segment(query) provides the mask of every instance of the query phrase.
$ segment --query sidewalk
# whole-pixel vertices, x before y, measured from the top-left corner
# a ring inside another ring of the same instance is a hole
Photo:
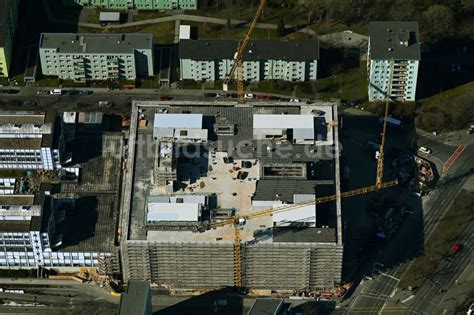
[[[472,142],[474,139],[474,134],[468,135],[467,132],[467,128],[458,131],[438,133],[437,135],[432,135],[434,134],[417,128],[416,131],[418,135],[424,138],[440,142],[447,145],[456,146],[456,147],[462,144],[466,144]]]

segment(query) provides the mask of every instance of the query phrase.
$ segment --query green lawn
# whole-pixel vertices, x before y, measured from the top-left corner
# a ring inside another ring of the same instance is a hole
[[[57,78],[41,78],[35,82],[35,84],[41,87],[58,87],[59,85],[59,79]]]
[[[474,121],[474,107],[472,104],[474,101],[474,82],[471,82],[464,85],[440,93],[430,97],[422,101],[422,112],[419,121],[419,126],[428,131],[448,131],[461,129],[466,127],[470,122]]]
[[[471,208],[474,202],[474,193],[463,190],[454,201],[454,203],[443,218],[440,219],[438,226],[429,239],[425,241],[425,246],[424,251],[420,256],[416,257],[407,272],[401,280],[400,287],[405,289],[409,286],[415,287],[423,284],[435,270],[440,261],[452,253],[451,249],[457,238],[461,235],[464,230],[474,219],[474,213]]]
[[[164,23],[159,23],[143,26],[127,27],[108,29],[108,32],[117,33],[153,33],[154,43],[157,44],[172,44],[174,40],[174,32],[175,22],[162,22]],[[99,33],[103,30],[95,28],[79,27],[78,33],[84,32]]]
[[[317,83],[318,91],[322,99],[329,99],[333,97],[339,98],[346,101],[356,100],[359,102],[364,102],[368,99],[367,73],[365,67],[361,65],[359,68],[354,68],[344,72],[324,78],[318,79]]]
[[[133,22],[138,21],[154,19],[170,15],[168,11],[163,11],[138,11],[138,13],[133,15]]]
[[[240,40],[244,35],[247,30],[246,26],[228,28],[227,25],[223,25],[207,23],[203,23],[190,21],[182,21],[182,24],[190,25],[198,29],[198,39],[229,39]],[[256,28],[251,35],[252,39],[272,39],[276,38],[276,31]]]
[[[202,87],[202,82],[198,81],[190,80],[181,80],[183,81],[179,81],[179,88],[182,89],[189,89],[200,90]]]
[[[171,22],[165,22],[161,23],[153,24],[140,28],[134,32],[147,33],[152,33],[154,38],[154,44],[172,44],[174,40],[175,23],[170,21]]]
[[[186,11],[186,14],[204,16],[227,19],[227,18],[246,21],[251,21],[256,13],[257,7],[256,5],[242,5],[242,8],[229,9],[225,8],[218,10],[214,7],[204,8],[194,11]],[[305,22],[300,19],[293,10],[289,10],[285,8],[270,8],[267,6],[263,11],[262,17],[259,18],[258,23],[278,23],[282,16],[286,25],[295,25],[299,23]]]

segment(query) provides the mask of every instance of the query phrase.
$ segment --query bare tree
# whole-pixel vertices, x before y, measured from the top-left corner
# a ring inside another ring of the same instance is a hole
[[[455,24],[454,14],[451,9],[445,6],[441,5],[433,5],[423,12],[422,17],[423,29],[425,29],[430,40],[435,41],[448,37],[454,34]]]

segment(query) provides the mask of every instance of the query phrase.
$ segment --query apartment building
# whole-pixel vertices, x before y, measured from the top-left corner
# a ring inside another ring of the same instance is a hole
[[[12,55],[12,50],[14,34],[17,26],[18,6],[18,0],[0,0],[0,77],[8,77],[11,63]]]
[[[316,80],[319,55],[319,40],[254,40],[249,42],[243,57],[243,70],[244,80],[252,81],[269,80],[301,81]],[[179,53],[180,63],[180,79],[205,80],[212,81],[225,79],[234,62],[233,58],[238,46],[238,42],[234,40],[193,40],[185,39],[180,41]]]
[[[63,4],[68,5],[95,6],[111,9],[127,9],[150,10],[197,10],[198,0],[63,0]]]
[[[420,58],[420,47],[418,25],[416,22],[369,22],[369,42],[367,63],[369,82],[368,90],[369,94],[369,101],[385,100],[389,97],[397,101],[415,101],[418,72]]]
[[[42,72],[44,76],[57,76],[61,79],[70,80],[81,82],[89,80],[134,80],[139,77],[153,76],[153,39],[151,34],[82,34],[48,33],[41,35],[39,47]]]

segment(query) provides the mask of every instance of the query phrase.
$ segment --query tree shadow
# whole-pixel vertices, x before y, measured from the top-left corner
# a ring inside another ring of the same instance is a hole
[[[9,76],[12,77],[25,73],[25,68],[30,68],[35,60],[28,60],[28,52],[32,49],[37,49],[41,33],[58,33],[56,32],[66,33],[70,32],[74,33],[78,31],[79,16],[81,11],[81,6],[75,6],[68,8],[64,8],[60,1],[50,1],[24,0],[19,3],[17,26],[13,42],[12,55],[12,59],[11,70]],[[48,18],[47,11],[49,9],[52,15],[58,19],[68,20],[67,24],[58,24]],[[49,7],[42,5],[47,2]]]
[[[359,61],[360,50],[359,48],[341,47],[333,47],[326,45],[320,45],[320,62],[318,62],[318,79],[324,78],[347,71],[351,69],[358,68],[360,67],[360,59]]]
[[[439,93],[446,90],[474,81],[474,40],[466,39],[446,39],[430,46],[426,50],[422,55],[419,68],[417,91],[417,99],[423,99]]]

